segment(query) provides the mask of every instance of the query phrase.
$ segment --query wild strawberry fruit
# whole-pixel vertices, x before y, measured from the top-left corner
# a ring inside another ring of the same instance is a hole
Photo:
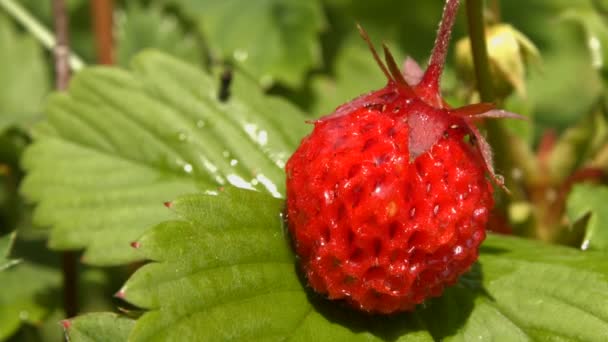
[[[287,163],[287,217],[289,228],[303,270],[313,290],[332,299],[343,299],[352,306],[366,312],[386,314],[410,310],[429,297],[438,296],[474,263],[478,256],[478,248],[485,236],[485,226],[494,203],[492,186],[486,178],[486,173],[502,187],[502,180],[493,172],[490,148],[473,124],[472,120],[483,117],[512,117],[517,115],[497,110],[490,104],[476,104],[452,110],[443,100],[439,92],[439,81],[445,61],[449,39],[459,4],[459,0],[447,0],[443,17],[428,69],[423,73],[411,58],[406,61],[405,76],[401,73],[385,45],[386,66],[381,61],[364,31],[360,31],[389,82],[385,87],[355,99],[337,108],[334,113],[315,122],[314,130],[302,143]]]

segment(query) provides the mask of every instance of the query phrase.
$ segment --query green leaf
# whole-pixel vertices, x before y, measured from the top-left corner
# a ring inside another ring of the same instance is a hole
[[[18,259],[11,259],[10,256],[11,249],[15,239],[16,235],[13,231],[13,233],[0,237],[0,271],[4,270],[20,262]]]
[[[139,269],[118,293],[129,302],[148,310],[137,322],[130,336],[131,341],[233,340],[358,341],[462,341],[475,339],[519,341],[540,340],[567,340],[602,341],[608,333],[608,259],[604,254],[546,245],[522,239],[491,235],[482,246],[479,262],[456,286],[448,289],[442,297],[428,301],[414,312],[389,317],[364,315],[313,294],[300,277],[281,217],[283,202],[262,193],[236,189],[227,189],[218,195],[190,195],[180,197],[170,206],[181,219],[159,224],[138,240],[138,251],[152,262]]]
[[[62,323],[68,341],[75,342],[113,342],[126,341],[135,321],[131,319],[123,317],[113,313],[91,313],[76,317],[75,319],[65,320]]]
[[[548,173],[546,176],[551,178],[554,183],[559,183],[565,180],[576,170],[584,166],[586,162],[593,159],[608,141],[608,124],[603,113],[599,109],[590,113],[581,119],[574,125],[565,130],[550,152],[548,159]]]
[[[578,24],[582,27],[586,37],[587,46],[591,60],[591,65],[595,68],[601,71],[604,75],[608,76],[608,25],[606,25],[605,19],[595,10],[584,8],[573,8],[565,11],[562,15],[563,19],[572,21]]]
[[[48,66],[45,61],[41,46],[29,35],[19,32],[5,15],[0,12],[0,53],[0,83],[2,87],[0,91],[0,134],[7,128],[14,125],[23,125],[29,123],[41,113],[43,99],[50,90]]]
[[[213,0],[173,0],[183,8],[184,14],[194,19],[197,23],[209,46],[217,57],[230,59],[250,74],[265,87],[272,85],[275,80],[282,82],[291,87],[297,87],[302,83],[308,71],[320,65],[321,61],[320,45],[317,36],[324,26],[324,20],[322,10],[318,0],[303,1],[297,0],[262,0],[258,1],[238,0],[217,1]]]
[[[2,291],[0,291],[0,340],[3,340],[16,332],[23,323],[34,324],[39,324],[56,306],[58,298],[57,290],[60,284],[61,280],[60,274],[53,269],[48,267],[28,263],[24,263],[0,272],[0,283],[2,287]]]
[[[239,74],[235,74],[231,100],[220,103],[216,98],[219,81],[191,66],[166,55],[150,51],[135,60],[132,71],[103,67],[85,69],[74,76],[68,93],[52,95],[47,106],[48,119],[41,128],[35,142],[25,151],[22,164],[28,172],[21,189],[25,196],[39,204],[34,213],[34,223],[43,226],[52,226],[49,244],[54,249],[87,248],[83,261],[93,264],[106,265],[125,263],[138,258],[128,245],[150,226],[173,217],[161,204],[185,193],[212,191],[229,184],[241,187],[264,190],[279,198],[284,191],[284,164],[308,128],[304,123],[304,116],[294,107],[279,99],[264,96],[256,84]]]
[[[10,341],[58,341],[63,340],[59,322],[66,317],[62,309],[61,280],[61,255],[46,249],[46,241],[26,239],[20,230],[19,235],[14,247],[13,254],[24,261],[10,270],[25,267],[33,269],[30,274],[17,273],[23,277],[21,281],[28,282],[27,286],[33,286],[28,283],[37,283],[38,290],[25,291],[14,279],[16,286],[4,287],[3,273],[0,271],[0,282],[7,293],[3,294],[5,298],[21,298],[14,305],[20,305],[17,303],[33,303],[45,311],[43,316],[36,320],[24,320],[29,314],[26,308],[7,312],[7,321],[26,323],[31,324],[22,324],[18,332],[11,337]],[[78,297],[77,301],[80,312],[91,312],[111,310],[115,307],[111,295],[120,285],[126,275],[127,270],[117,269],[104,269],[88,267],[81,264],[78,268],[77,292]],[[35,277],[36,272],[40,273],[42,277]]]
[[[375,41],[379,43],[384,40],[392,42],[390,46],[397,50],[395,43],[399,44],[400,49],[424,65],[431,52],[436,34],[437,26],[441,16],[442,2],[431,1],[407,2],[391,0],[361,1],[341,0],[323,0],[329,18],[328,22],[329,28],[324,36],[328,40],[324,46],[327,50],[338,49],[343,41],[349,39],[350,35],[357,32],[356,23],[361,24]],[[454,37],[460,37],[465,27],[465,21],[459,19],[456,23]],[[357,72],[356,68],[350,72]]]
[[[608,203],[608,187],[588,184],[575,185],[568,198],[567,205],[567,213],[569,218],[572,223],[587,218],[585,225],[586,229],[581,248],[585,249],[608,251],[608,209],[605,204]]]
[[[120,11],[117,19],[117,49],[116,54],[118,64],[127,66],[134,55],[147,48],[154,48],[193,63],[200,63],[203,59],[203,52],[193,35],[184,31],[175,17],[164,10],[161,6],[151,5],[146,8],[136,2],[128,2],[124,10]]]

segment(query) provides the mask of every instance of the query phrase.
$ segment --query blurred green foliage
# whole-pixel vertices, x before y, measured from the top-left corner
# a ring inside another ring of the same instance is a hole
[[[215,77],[225,70],[235,70],[232,92],[237,93],[237,105],[214,100],[221,81],[182,70],[183,81],[165,90],[167,99],[155,98],[163,93],[154,87],[173,84],[175,74],[135,82],[120,70],[110,71],[122,81],[92,86],[82,93],[102,94],[100,88],[127,103],[133,94],[148,93],[148,100],[163,109],[192,113],[206,105],[212,107],[213,119],[219,122],[228,108],[258,123],[267,109],[275,116],[290,115],[295,122],[280,129],[299,131],[294,134],[281,133],[288,147],[296,143],[305,130],[300,124],[300,110],[312,119],[331,113],[335,107],[367,91],[382,87],[386,81],[354,26],[359,22],[369,33],[375,46],[386,41],[400,61],[409,55],[424,67],[431,50],[444,1],[362,0],[225,0],[127,0],[115,1],[115,59],[120,68],[128,68],[134,55],[148,49],[159,50],[189,63]],[[547,221],[583,236],[583,247],[603,251],[608,247],[608,235],[605,231],[606,188],[590,185],[577,186],[568,199],[568,192],[579,170],[583,176],[608,170],[606,103],[608,72],[608,0],[488,0],[488,24],[504,23],[512,26],[539,50],[541,63],[516,70],[525,85],[525,92],[505,92],[504,108],[531,118],[529,122],[509,123],[509,129],[534,151],[554,132],[557,137],[551,151],[533,162],[538,177],[528,182],[534,186],[513,191],[530,196],[511,207],[526,208],[519,232],[545,226],[544,217],[557,207],[559,215]],[[57,340],[61,334],[57,322],[63,315],[60,305],[60,256],[47,248],[49,229],[34,225],[32,205],[20,193],[24,172],[21,166],[22,154],[37,137],[55,141],[58,133],[42,108],[51,91],[53,63],[51,53],[45,52],[34,36],[18,25],[18,18],[8,17],[0,8],[0,123],[0,287],[0,340],[26,341]],[[105,186],[98,163],[85,166],[89,176],[100,178],[81,199],[64,203],[54,202],[56,194],[67,189],[77,172],[68,167],[53,175],[54,168],[72,163],[68,159],[38,169],[36,174],[46,177],[46,184],[33,190],[42,192],[58,222],[67,227],[78,227],[78,242],[92,239],[88,229],[102,216],[88,216],[89,212],[105,210],[107,222],[115,223],[116,214],[108,203],[121,204],[111,191],[106,202],[93,189]],[[119,303],[111,298],[135,267],[131,266],[104,268],[83,267],[80,276],[82,311],[111,310]],[[96,61],[90,1],[67,0],[71,46],[89,65]],[[75,329],[67,334],[75,339],[123,338],[135,323],[129,319],[104,314],[81,317],[73,322]],[[605,264],[594,253],[586,265],[591,273],[575,272],[572,261],[587,258],[567,251],[564,265],[553,265],[537,278],[548,284],[566,274],[576,274],[579,286],[605,285]],[[454,53],[450,53],[442,85],[445,96],[452,105],[461,105],[474,98],[473,77],[456,73]],[[491,317],[496,324],[506,323],[496,303],[466,289],[456,288],[451,292],[475,299],[477,313],[465,332],[479,332],[484,317]],[[505,303],[518,303],[517,281],[518,267],[505,279],[498,272],[509,263],[486,252],[489,275],[505,282],[497,288]],[[18,0],[42,25],[51,28],[53,21],[50,1]],[[519,241],[511,254],[522,258],[521,271],[546,270],[535,264],[542,257],[529,251],[540,247]],[[149,219],[139,230],[168,216],[151,206],[154,215],[137,216],[137,203],[122,208],[135,221]],[[449,302],[457,296],[448,296],[434,303],[427,313],[456,312],[461,302]],[[98,240],[124,250],[130,261],[135,252],[127,247],[128,240],[114,235]],[[467,36],[465,12],[461,11],[454,33],[454,41]],[[257,145],[234,150],[248,156],[272,152]],[[606,311],[593,306],[585,297],[587,308],[605,320]],[[126,111],[156,118],[134,105]],[[590,326],[606,328],[593,317],[585,316]],[[79,130],[73,129],[63,141],[72,143]],[[9,249],[9,234],[17,230],[16,244]],[[95,336],[95,330],[116,323],[116,327]],[[189,97],[179,95],[179,86],[190,87]],[[557,258],[563,250],[547,249],[547,255]],[[548,299],[557,290],[547,286],[542,289]],[[516,326],[506,325],[513,337],[521,333]],[[530,315],[530,321],[541,325],[543,316]],[[107,206],[84,211],[92,203],[103,203]],[[429,338],[438,336],[419,329],[420,337]],[[103,247],[96,256],[112,256]],[[34,162],[41,162],[40,156],[30,150]],[[218,134],[218,149],[226,135]],[[153,198],[140,192],[134,198]],[[591,181],[602,182],[606,179],[593,176]],[[559,198],[559,205],[552,205],[551,198]],[[125,142],[123,152],[134,145]],[[172,132],[173,143],[181,138]],[[69,217],[70,209],[81,214]],[[134,130],[121,132],[128,138]],[[534,326],[523,324],[524,328],[534,331]],[[280,101],[264,93],[281,96]],[[499,238],[492,243],[503,247]],[[496,2],[500,11],[491,11]]]

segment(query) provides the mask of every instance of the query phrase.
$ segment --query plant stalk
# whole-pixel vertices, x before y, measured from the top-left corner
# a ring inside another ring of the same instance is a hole
[[[477,86],[480,96],[481,102],[494,102],[496,101],[492,78],[490,71],[490,67],[485,36],[485,26],[483,14],[483,0],[467,0],[466,5],[467,19],[469,36],[471,43],[472,52],[474,64],[474,69],[477,82]]]
[[[51,32],[39,22],[25,9],[19,3],[14,0],[0,0],[0,5],[7,13],[24,27],[34,37],[45,47],[50,50],[54,50],[56,43],[55,38]],[[84,64],[81,58],[72,53],[70,56],[69,61],[71,69],[75,71],[82,69]]]
[[[64,0],[53,0],[52,4],[55,29],[55,40],[56,44],[54,48],[56,89],[60,91],[65,91],[68,87],[70,78],[69,53],[69,39],[68,28],[69,22]],[[65,315],[69,318],[77,315],[78,311],[77,295],[78,261],[76,252],[72,251],[66,251],[62,253],[63,288],[64,294],[63,298]]]
[[[71,74],[69,64],[69,54],[70,50],[69,45],[68,18],[64,0],[53,0],[53,14],[55,30],[56,43],[53,50],[54,54],[55,64],[56,89],[60,91],[65,91],[68,86]]]
[[[97,56],[98,63],[108,65],[113,64],[114,58],[113,15],[113,0],[93,0],[91,4],[91,8],[94,27]]]
[[[505,184],[512,194],[508,197],[499,191],[497,198],[497,210],[501,211],[506,214],[510,204],[518,202],[525,203],[529,202],[528,193],[530,186],[544,177],[539,169],[536,157],[526,142],[510,133],[505,125],[497,120],[489,120],[484,124],[488,134],[488,141],[493,148],[495,169],[504,175]],[[483,12],[483,0],[466,0],[466,8],[468,27],[478,91],[482,102],[493,102],[500,106],[504,99],[500,99],[496,97],[492,79],[485,35],[485,26]],[[523,235],[532,236],[537,235],[532,226],[526,225],[519,228],[524,230],[517,233]]]

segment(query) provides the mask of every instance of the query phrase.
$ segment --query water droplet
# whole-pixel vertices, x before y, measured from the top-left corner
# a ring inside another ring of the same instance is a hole
[[[483,207],[481,207],[476,209],[475,209],[473,213],[473,217],[478,220],[484,217],[487,213],[487,209]]]
[[[333,201],[335,196],[335,194],[333,190],[327,190],[323,192],[324,200],[324,201],[326,205],[329,205],[334,202]]]
[[[215,165],[205,158],[202,159],[203,165],[208,171],[212,173],[216,173],[218,170],[218,169]]]
[[[255,190],[252,185],[241,177],[237,175],[233,174],[227,176],[228,181],[233,185],[240,188],[251,190]]]
[[[271,86],[274,82],[274,79],[272,75],[267,74],[260,77],[260,83],[263,88],[267,88]]]
[[[186,163],[183,167],[184,171],[187,173],[191,173],[193,170],[193,166],[190,164]]]
[[[267,131],[263,130],[259,130],[258,126],[256,124],[248,123],[244,125],[244,128],[247,134],[254,140],[259,144],[263,146],[267,144],[268,142],[268,135]]]
[[[246,131],[251,137],[255,136],[257,129],[257,125],[248,123],[244,125],[245,132]]]
[[[376,180],[376,184],[375,182],[373,193],[377,195],[380,195],[384,189],[383,187],[383,183],[382,181]]]
[[[238,160],[234,159],[233,158],[230,162],[230,165],[234,167],[235,166],[238,164]]]
[[[248,59],[248,53],[246,50],[242,49],[235,49],[233,55],[233,57],[236,61],[243,62]]]
[[[581,250],[585,251],[586,250],[589,248],[590,241],[589,240],[585,240],[582,244],[581,246]]]
[[[204,193],[204,194],[212,196],[217,196],[219,194],[218,191],[208,190],[207,189]]]
[[[182,132],[181,131],[178,135],[178,137],[179,141],[183,142],[187,140],[188,139],[188,135],[186,133]]]
[[[260,183],[264,185],[267,190],[271,193],[273,197],[277,198],[281,198],[282,197],[278,190],[277,186],[268,178],[266,177],[262,174],[258,174],[256,177],[259,181]]]
[[[257,140],[260,145],[263,146],[267,144],[268,140],[268,135],[267,131],[263,130],[259,132]]]
[[[279,168],[284,169],[285,167],[285,161],[283,159],[280,159],[276,160],[276,164]]]

